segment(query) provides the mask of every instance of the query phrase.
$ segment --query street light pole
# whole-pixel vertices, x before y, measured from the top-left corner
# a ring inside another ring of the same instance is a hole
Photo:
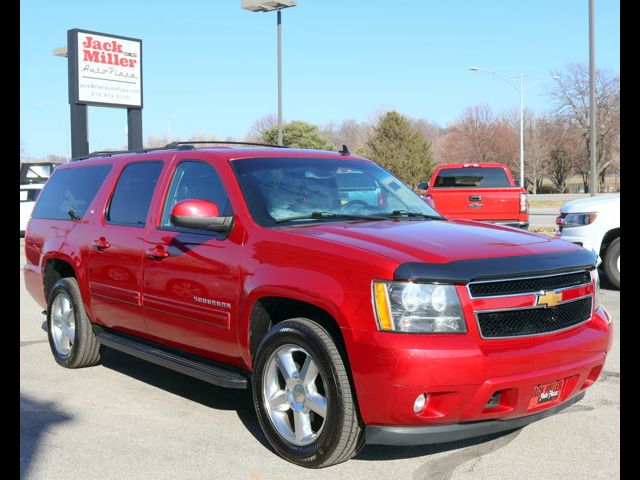
[[[518,76],[520,79],[520,85],[519,87],[514,83],[502,75],[494,71],[486,70],[476,66],[472,66],[467,68],[472,71],[483,71],[499,77],[519,92],[520,96],[520,187],[524,188],[524,104],[523,95],[525,90],[530,88],[544,80],[541,79],[525,87],[523,81],[525,74],[520,72]],[[558,79],[557,75],[550,78]]]
[[[241,0],[241,8],[254,12],[267,12],[277,10],[277,71],[278,93],[278,145],[283,146],[282,108],[282,59],[281,46],[282,42],[281,27],[281,10],[285,8],[293,7],[297,5],[297,1],[293,0]]]
[[[281,11],[280,8],[277,12],[277,48],[278,82],[278,145],[283,146],[282,116],[282,68],[281,45]]]
[[[524,187],[524,125],[523,102],[523,94],[524,90],[523,85],[523,79],[524,75],[522,72],[519,74],[520,78],[520,90],[519,88],[520,96],[520,188]]]
[[[598,189],[596,167],[596,109],[595,74],[595,45],[594,20],[595,16],[594,7],[594,0],[589,0],[589,73],[590,91],[589,95],[590,109],[589,113],[590,127],[590,163],[591,177],[590,196],[596,196]]]

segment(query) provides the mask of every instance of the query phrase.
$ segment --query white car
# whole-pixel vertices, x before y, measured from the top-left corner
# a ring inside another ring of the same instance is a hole
[[[559,216],[556,220],[558,227],[556,236],[560,238],[580,245],[587,249],[595,251],[602,260],[601,266],[611,284],[616,288],[620,288],[620,194],[582,198],[568,202],[561,207]]]
[[[20,184],[20,235],[23,236],[25,232],[27,224],[30,218],[37,198],[45,183],[38,183],[36,184]]]

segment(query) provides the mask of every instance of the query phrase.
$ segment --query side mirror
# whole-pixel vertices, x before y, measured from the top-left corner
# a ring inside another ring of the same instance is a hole
[[[173,225],[180,227],[206,230],[220,232],[229,231],[233,218],[232,216],[225,217],[220,215],[218,206],[214,203],[206,200],[188,199],[175,204],[171,212],[171,221]]]
[[[428,188],[428,182],[421,182],[417,184],[417,188],[421,190],[427,190]]]

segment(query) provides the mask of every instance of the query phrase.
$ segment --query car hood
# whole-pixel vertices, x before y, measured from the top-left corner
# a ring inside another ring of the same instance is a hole
[[[284,228],[287,232],[297,235],[316,238],[331,242],[342,244],[377,253],[398,262],[415,262],[446,263],[459,260],[539,254],[579,249],[579,247],[564,241],[516,229],[462,220],[449,221],[429,220],[403,220],[397,220],[362,222],[336,222]]]
[[[608,195],[582,198],[570,201],[564,204],[559,210],[563,213],[582,213],[597,212],[620,208],[620,197],[619,193],[614,195]]]

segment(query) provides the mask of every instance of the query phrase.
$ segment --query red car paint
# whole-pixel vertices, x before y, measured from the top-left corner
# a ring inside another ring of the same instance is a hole
[[[427,202],[440,213],[449,218],[483,221],[524,228],[528,227],[529,220],[528,207],[526,200],[526,189],[517,186],[507,165],[494,163],[474,163],[472,164],[449,164],[439,165],[435,170],[429,182],[427,191],[424,197]],[[443,188],[436,185],[436,180],[441,173],[459,168],[468,169],[477,169],[496,168],[504,171],[511,187],[484,188],[474,187]]]
[[[250,320],[256,301],[265,296],[281,296],[314,305],[328,313],[342,333],[361,417],[367,425],[431,425],[497,418],[504,419],[528,414],[529,398],[536,385],[567,378],[560,401],[573,397],[595,381],[603,367],[612,336],[608,314],[595,304],[590,320],[563,331],[542,335],[499,339],[482,339],[475,320],[476,311],[531,307],[535,294],[472,299],[465,284],[455,286],[466,318],[467,334],[405,334],[378,331],[372,306],[371,287],[373,279],[392,280],[397,266],[409,262],[425,262],[441,265],[463,260],[514,258],[524,255],[555,255],[580,249],[573,244],[513,229],[467,221],[406,222],[394,220],[361,223],[348,221],[296,226],[262,227],[253,221],[232,168],[233,159],[267,157],[337,158],[362,161],[359,157],[327,152],[286,149],[235,149],[211,148],[185,151],[172,150],[90,159],[60,166],[58,170],[108,163],[114,165],[81,221],[31,219],[26,232],[24,277],[27,289],[42,307],[46,307],[43,272],[51,259],[67,262],[74,270],[88,314],[92,322],[251,371]],[[214,167],[222,179],[232,207],[235,223],[224,241],[198,238],[159,228],[161,212],[173,173],[180,160],[200,160]],[[122,169],[131,161],[163,161],[144,229],[107,224],[103,215]],[[428,407],[416,415],[412,403],[420,393],[429,393]],[[566,290],[566,296],[593,295],[594,283]],[[495,390],[504,390],[499,406],[484,408]],[[217,307],[194,302],[193,298],[216,299]]]

